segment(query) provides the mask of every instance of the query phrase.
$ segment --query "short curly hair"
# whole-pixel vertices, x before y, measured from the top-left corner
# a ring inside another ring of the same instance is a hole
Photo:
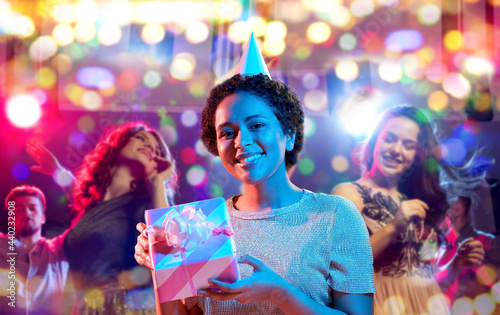
[[[304,143],[304,112],[303,107],[298,97],[290,87],[281,82],[270,79],[267,75],[259,74],[251,76],[242,76],[239,73],[213,88],[202,111],[201,126],[201,139],[208,150],[213,155],[218,156],[216,131],[215,126],[215,114],[218,107],[225,97],[235,93],[246,92],[261,98],[271,107],[277,118],[284,134],[295,134],[295,140],[293,149],[285,153],[285,161],[287,170],[299,161],[299,154],[303,147]]]

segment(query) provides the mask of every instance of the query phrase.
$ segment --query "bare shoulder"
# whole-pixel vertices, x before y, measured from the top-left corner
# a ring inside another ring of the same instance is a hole
[[[363,205],[361,197],[358,191],[357,187],[354,183],[348,182],[350,183],[343,183],[339,184],[333,188],[332,193],[334,195],[336,195],[344,197],[352,201],[357,207],[361,212],[361,210]]]

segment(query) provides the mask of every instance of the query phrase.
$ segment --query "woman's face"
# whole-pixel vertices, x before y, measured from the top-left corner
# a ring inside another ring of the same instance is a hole
[[[286,150],[293,149],[293,137],[284,135],[279,122],[271,107],[260,97],[247,93],[236,93],[228,96],[219,104],[215,114],[215,123],[218,153],[225,168],[235,177],[245,183],[253,184],[262,183],[274,175],[283,172],[286,176],[286,167],[284,158]]]
[[[144,131],[139,131],[132,136],[124,147],[120,151],[118,155],[118,163],[128,164],[136,177],[143,178],[147,177],[157,166],[157,162],[153,159],[157,156],[161,156],[161,153],[159,145],[155,137],[151,133]]]
[[[404,116],[390,118],[382,129],[376,141],[374,152],[372,169],[375,168],[386,176],[400,176],[411,167],[415,159],[418,147],[418,137],[420,129],[416,122]]]

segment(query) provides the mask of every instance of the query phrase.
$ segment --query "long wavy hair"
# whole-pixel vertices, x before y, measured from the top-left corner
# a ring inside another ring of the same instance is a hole
[[[391,118],[398,117],[406,117],[418,124],[420,129],[417,140],[417,152],[412,166],[402,175],[398,185],[398,190],[410,199],[419,199],[425,202],[429,207],[425,221],[439,233],[439,226],[443,220],[449,207],[446,191],[442,188],[441,184],[449,180],[457,181],[466,184],[473,184],[478,182],[485,176],[485,172],[474,172],[473,168],[475,161],[476,154],[459,166],[450,165],[445,162],[439,152],[439,141],[433,125],[427,116],[415,106],[401,105],[390,108],[385,112],[365,144],[362,153],[361,161],[364,167],[364,174],[370,171],[373,165],[374,148],[382,129]]]
[[[86,155],[78,171],[76,178],[76,185],[73,193],[74,211],[80,211],[90,208],[102,201],[109,186],[110,186],[112,178],[111,170],[116,164],[118,154],[123,147],[128,143],[130,138],[140,131],[147,132],[154,136],[158,143],[160,148],[161,156],[174,163],[173,169],[173,173],[166,183],[166,197],[170,204],[173,204],[173,199],[176,191],[177,179],[178,175],[172,155],[168,147],[158,133],[146,124],[141,122],[128,122],[112,129],[99,141],[94,149]],[[148,194],[145,179],[131,181],[131,191]]]

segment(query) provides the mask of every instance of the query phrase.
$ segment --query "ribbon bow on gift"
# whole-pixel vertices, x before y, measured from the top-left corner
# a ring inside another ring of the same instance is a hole
[[[215,228],[215,224],[211,221],[205,222],[206,217],[201,210],[196,210],[195,206],[189,205],[184,207],[181,213],[177,212],[175,208],[168,212],[161,226],[148,226],[147,229],[151,245],[165,240],[169,246],[182,248],[188,251],[196,249],[200,245],[207,241],[210,235],[218,235],[222,233],[229,236],[233,235],[232,228],[225,226],[222,228]]]

